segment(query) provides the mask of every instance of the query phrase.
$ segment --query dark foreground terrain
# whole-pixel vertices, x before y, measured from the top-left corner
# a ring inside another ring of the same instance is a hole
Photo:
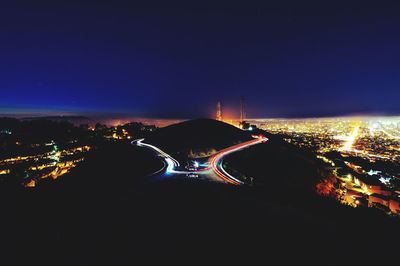
[[[398,239],[400,228],[398,219],[391,218],[379,211],[360,208],[356,209],[340,206],[335,202],[316,195],[312,186],[318,180],[317,173],[310,162],[289,148],[270,142],[228,158],[227,163],[236,166],[236,170],[254,177],[254,186],[235,186],[192,180],[167,180],[155,182],[147,175],[161,168],[163,164],[148,150],[123,143],[109,144],[91,154],[81,167],[53,182],[44,183],[33,189],[9,186],[1,188],[1,257],[2,265],[132,265],[138,261],[159,261],[164,264],[170,259],[178,260],[189,265],[193,263],[237,262],[242,261],[246,263],[261,260],[265,265],[277,261],[304,261],[316,263],[339,262],[396,259],[398,246],[392,242]]]

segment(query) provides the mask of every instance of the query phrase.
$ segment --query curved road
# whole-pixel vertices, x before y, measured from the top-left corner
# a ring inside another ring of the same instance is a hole
[[[210,157],[209,161],[211,166],[214,171],[220,178],[226,182],[234,185],[238,185],[243,184],[243,182],[231,175],[223,168],[222,163],[223,158],[227,155],[260,143],[266,142],[268,140],[266,137],[262,136],[254,136],[253,135],[254,139],[249,141],[238,144],[227,148],[220,151],[214,155]]]
[[[157,153],[159,157],[163,158],[164,162],[164,167],[158,171],[152,174],[158,174],[164,171],[164,174],[185,175],[195,174],[196,175],[202,175],[214,180],[217,179],[224,182],[234,185],[240,185],[244,183],[238,179],[230,174],[223,168],[222,163],[224,157],[229,154],[249,147],[254,145],[268,141],[267,137],[261,136],[253,136],[254,139],[226,148],[220,151],[209,158],[208,162],[209,166],[201,169],[197,171],[185,171],[181,170],[180,163],[170,155],[163,151],[159,148],[153,145],[147,143],[143,143],[144,139],[140,139],[132,141],[132,144],[137,146],[144,147],[151,149]]]

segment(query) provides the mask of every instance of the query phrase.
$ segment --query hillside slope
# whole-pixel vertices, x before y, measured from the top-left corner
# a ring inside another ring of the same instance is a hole
[[[146,139],[146,142],[153,144],[161,148],[170,153],[181,154],[186,154],[191,151],[208,150],[213,149],[218,150],[227,147],[236,143],[251,139],[251,135],[247,132],[241,130],[231,125],[218,121],[210,119],[196,119],[172,125],[158,130]]]

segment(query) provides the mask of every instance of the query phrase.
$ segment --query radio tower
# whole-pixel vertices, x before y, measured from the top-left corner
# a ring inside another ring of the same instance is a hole
[[[222,110],[221,103],[219,100],[217,103],[216,118],[216,120],[221,121],[223,120],[222,115]]]
[[[240,123],[242,124],[245,120],[246,119],[245,104],[244,98],[243,95],[240,99]]]

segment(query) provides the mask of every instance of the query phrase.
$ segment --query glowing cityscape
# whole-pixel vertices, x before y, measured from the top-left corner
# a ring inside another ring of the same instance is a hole
[[[361,265],[375,257],[383,266],[386,258],[398,261],[398,233],[400,229],[400,37],[400,1],[194,1],[17,0],[1,2],[0,14],[1,35],[0,40],[0,168],[1,234],[0,261],[3,266],[26,265],[140,265],[139,261],[159,265],[179,262],[228,265],[242,261],[245,265],[260,264],[307,264],[350,264],[352,260]]]
[[[316,186],[319,194],[336,197],[341,203],[356,207],[362,205],[381,209],[391,214],[400,214],[400,117],[343,117],[341,118],[294,119],[255,119],[250,122],[269,132],[280,135],[288,142],[316,154],[318,159],[329,169],[331,175]]]

